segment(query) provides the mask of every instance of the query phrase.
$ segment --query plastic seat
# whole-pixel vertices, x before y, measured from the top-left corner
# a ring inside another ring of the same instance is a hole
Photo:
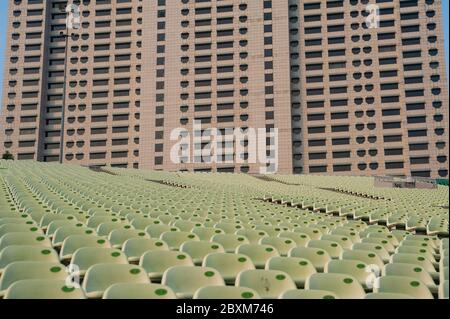
[[[409,295],[415,298],[422,299],[434,299],[431,293],[425,284],[415,278],[404,276],[382,276],[384,277],[377,278],[375,282],[374,289],[374,293],[397,293]]]
[[[121,249],[125,241],[132,238],[146,238],[150,239],[149,235],[144,231],[143,230],[133,229],[117,229],[112,231],[111,231],[108,237],[108,239],[112,246],[115,248]]]
[[[55,232],[53,235],[52,241],[52,245],[55,247],[61,247],[61,246],[66,238],[72,235],[96,235],[96,234],[95,230],[87,227],[86,226],[77,224],[78,225],[63,226],[59,227]]]
[[[193,299],[260,299],[259,294],[254,290],[249,288],[243,287],[221,286],[207,286],[199,289],[195,292]]]
[[[305,287],[307,289],[313,289],[331,291],[335,293],[339,298],[346,299],[361,299],[365,297],[365,292],[363,288],[360,284],[357,279],[352,276],[345,274],[325,273],[323,274],[315,274],[310,276],[306,282]]]
[[[260,244],[244,244],[236,248],[236,253],[245,255],[249,257],[257,269],[264,269],[267,261],[272,257],[279,256],[278,252],[273,246]]]
[[[350,238],[346,236],[342,235],[333,235],[327,234],[322,236],[320,240],[326,240],[326,241],[338,243],[341,247],[343,249],[351,249],[351,248],[353,244]]]
[[[0,275],[4,269],[11,263],[19,261],[37,261],[58,263],[59,261],[56,251],[49,247],[31,246],[13,246],[15,245],[4,248],[4,249],[0,251]]]
[[[224,286],[225,284],[220,274],[216,269],[208,267],[177,266],[176,266],[174,266],[164,272],[162,280],[162,284],[169,286],[176,294],[177,298],[184,299],[190,299],[199,288],[206,286]]]
[[[314,290],[310,289],[308,290],[298,289],[294,289],[296,290],[291,290],[287,291],[280,296],[280,299],[339,299],[339,297],[334,293],[330,291],[320,290]]]
[[[26,215],[23,217],[20,216],[22,215],[18,215],[18,217],[4,217],[2,218],[0,213],[0,226],[2,226],[6,224],[22,224],[38,226],[37,225],[30,217],[29,219],[27,215]]]
[[[316,270],[312,264],[307,260],[302,258],[294,257],[272,257],[267,261],[265,269],[268,270],[277,270],[282,271],[288,274],[295,283],[298,288],[303,288],[305,284],[306,279],[311,275],[316,273]]]
[[[412,264],[393,263],[385,265],[383,272],[383,276],[405,276],[415,278],[426,285],[432,293],[437,293],[438,289],[433,279],[429,273],[425,271],[422,267]]]
[[[21,280],[36,279],[54,279],[65,280],[68,275],[67,274],[64,266],[58,263],[52,262],[17,261],[9,264],[4,270],[0,279],[0,297],[4,295],[5,291],[14,283]]]
[[[210,227],[205,227],[197,226],[193,228],[191,232],[195,234],[199,237],[200,240],[205,241],[210,241],[213,236],[217,234],[224,234],[224,231],[218,228]]]
[[[179,251],[187,253],[189,255],[190,255],[195,265],[200,266],[202,263],[205,256],[211,253],[224,253],[225,251],[221,245],[217,243],[205,241],[189,241],[182,244]]]
[[[324,271],[327,273],[333,273],[349,275],[355,278],[365,289],[372,288],[373,281],[374,277],[372,270],[363,262],[356,260],[331,260],[325,267]],[[380,275],[380,269],[377,274]]]
[[[37,234],[33,232],[14,232],[3,235],[0,239],[0,251],[6,247],[13,245],[24,245],[29,246],[31,245],[45,247],[50,247],[51,243],[49,239],[43,235]]]
[[[374,253],[378,255],[384,263],[388,262],[390,258],[390,254],[386,251],[382,245],[370,243],[357,243],[353,244],[352,249],[354,251],[362,250],[363,251],[369,251]]]
[[[155,250],[157,251],[149,251],[143,254],[140,260],[139,265],[145,269],[149,278],[150,278],[152,282],[156,281],[160,281],[162,277],[164,272],[169,268],[173,266],[194,266],[194,264],[191,257],[185,253],[181,252],[173,251]]]
[[[395,246],[391,244],[388,240],[380,238],[370,237],[366,237],[361,240],[361,243],[365,244],[366,243],[379,245],[383,247],[388,253],[389,254],[393,254],[395,251]]]
[[[0,226],[0,238],[4,235],[9,233],[18,232],[28,232],[33,233],[37,235],[43,235],[43,231],[38,227],[35,225],[31,225],[14,223],[10,223],[8,224],[4,224]]]
[[[436,260],[433,253],[428,248],[412,246],[405,246],[401,245],[396,249],[396,253],[401,253],[416,254],[421,255],[428,259],[428,260],[434,264],[436,264]]]
[[[60,258],[62,261],[66,260],[70,260],[77,249],[85,247],[111,248],[109,241],[102,237],[97,236],[93,235],[71,235],[66,238],[62,244],[60,252]]]
[[[148,251],[159,251],[157,250],[169,251],[169,247],[166,243],[159,239],[151,238],[131,238],[124,242],[122,246],[122,251],[126,254],[127,258],[130,263],[137,263],[140,259],[143,254]]]
[[[288,238],[276,237],[264,237],[260,240],[259,244],[272,246],[276,249],[281,256],[287,256],[290,250],[298,246],[296,244],[292,239]]]
[[[301,226],[299,227],[295,227],[293,230],[294,232],[299,233],[306,234],[311,240],[315,239],[316,240],[321,239],[319,238],[323,235],[319,228],[313,227],[305,227]]]
[[[64,226],[78,226],[80,227],[84,225],[80,222],[74,219],[72,220],[60,220],[52,221],[48,226],[46,231],[46,235],[50,238],[52,238],[57,229]]]
[[[115,264],[103,263],[101,264],[96,264],[90,267],[86,272],[83,282],[83,288],[88,298],[97,299],[102,297],[105,290],[112,285],[118,283],[134,283],[149,284],[150,282],[144,269],[136,265],[124,264]]]
[[[106,215],[92,215],[88,220],[86,226],[93,229],[96,229],[100,224],[108,222],[120,222],[120,218],[114,216]]]
[[[39,226],[44,230],[46,230],[49,224],[54,221],[61,220],[76,220],[75,216],[74,216],[70,214],[60,214],[48,213],[44,215],[43,215],[39,223]]]
[[[72,257],[70,264],[78,267],[82,277],[86,272],[88,268],[94,265],[104,263],[109,263],[128,264],[127,259],[124,253],[119,250],[111,248],[85,247],[77,249]]]
[[[145,232],[152,238],[154,238],[159,239],[163,233],[173,231],[179,231],[179,229],[173,226],[171,226],[164,224],[152,224],[154,225],[150,225],[145,228]]]
[[[96,228],[96,233],[100,236],[109,236],[110,233],[115,230],[126,230],[133,229],[131,225],[127,223],[117,222],[106,222],[99,224]]]
[[[234,284],[237,276],[241,271],[252,269],[256,269],[254,265],[250,258],[245,255],[236,253],[213,253],[206,255],[201,266],[205,267],[211,267],[219,271],[222,277],[227,284]]]
[[[281,231],[278,236],[283,238],[287,238],[292,240],[295,242],[296,246],[305,247],[306,247],[307,243],[312,239],[306,234],[297,232],[289,231]]]
[[[328,252],[324,250],[319,248],[307,247],[298,247],[291,250],[288,257],[296,257],[303,258],[311,262],[314,267],[317,271],[322,272],[326,264],[332,259]]]
[[[75,287],[67,286],[65,280],[56,280],[34,279],[24,280],[16,282],[9,287],[5,295],[4,299],[86,299],[83,290]]]
[[[199,240],[198,236],[192,233],[186,232],[177,231],[173,232],[174,231],[168,231],[170,232],[165,232],[161,234],[160,239],[167,243],[170,249],[173,250],[179,250],[180,246],[185,242],[190,241],[199,241]]]
[[[212,242],[219,243],[224,248],[226,252],[234,252],[237,248],[239,246],[243,244],[248,244],[249,242],[247,238],[241,235],[238,235],[227,233],[223,234],[220,234],[214,235],[211,239]]]
[[[332,257],[330,258],[339,258],[343,250],[343,248],[337,242],[325,240],[312,240],[308,242],[307,247],[314,248],[316,248],[324,250]]]
[[[253,289],[264,299],[275,299],[287,291],[291,290],[296,288],[294,281],[290,278],[288,274],[282,271],[274,270],[246,270],[239,274],[236,280],[236,286],[241,287],[245,287]]]
[[[265,231],[261,230],[249,229],[238,229],[235,234],[238,235],[246,237],[251,244],[258,244],[261,239],[265,237],[268,237],[268,235]]]
[[[435,268],[433,264],[427,259],[424,256],[417,254],[401,253],[397,253],[393,255],[392,254],[390,262],[393,263],[403,263],[416,265],[421,267],[430,274],[433,278],[433,279],[437,279],[439,278],[439,274],[437,273]]]
[[[382,259],[375,253],[371,251],[361,250],[353,250],[349,251],[344,251],[341,256],[341,259],[346,260],[355,260],[360,261],[364,263],[369,266],[374,265],[380,269],[380,270],[384,267],[384,263]]]
[[[359,234],[359,232],[354,229],[346,227],[342,227],[342,226],[334,229],[329,233],[332,235],[342,235],[348,237],[352,242],[353,243],[361,242],[361,238]]]
[[[103,295],[103,299],[175,299],[176,296],[172,289],[166,286],[158,284],[138,283],[117,283],[112,285],[106,289]]]
[[[151,225],[161,225],[163,224],[160,220],[156,218],[144,217],[140,216],[140,217],[133,218],[130,223],[135,229],[144,230],[145,230],[145,228]]]
[[[396,247],[399,245],[399,241],[397,237],[392,233],[369,233],[367,237],[368,238],[375,238],[385,240],[395,247]]]

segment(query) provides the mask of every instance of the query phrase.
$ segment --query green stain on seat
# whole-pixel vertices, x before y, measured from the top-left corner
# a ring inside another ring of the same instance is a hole
[[[50,271],[54,273],[60,272],[61,271],[61,267],[57,266],[50,268]]]
[[[410,282],[410,285],[413,287],[419,287],[420,285],[421,284],[417,281],[414,281]]]
[[[353,283],[353,279],[349,278],[345,278],[343,281],[344,283],[349,284]]]
[[[241,294],[242,298],[247,299],[249,299],[253,297],[255,295],[251,292],[244,292]]]
[[[187,257],[184,255],[179,255],[178,254],[177,259],[182,260],[183,260]]]
[[[63,286],[61,289],[62,291],[66,293],[70,293],[74,291],[76,289],[73,287]]]
[[[276,279],[281,281],[282,280],[286,279],[286,276],[282,274],[280,274],[276,276]]]
[[[130,273],[134,275],[138,274],[142,271],[141,270],[137,268],[134,268],[130,270]]]
[[[203,274],[207,277],[211,277],[215,275],[216,274],[212,271],[207,271]]]
[[[110,254],[112,255],[110,256],[114,257],[118,257],[122,254],[118,252],[114,252]]]
[[[157,289],[153,292],[158,296],[163,296],[167,294],[169,292],[165,289],[160,288],[162,289]]]

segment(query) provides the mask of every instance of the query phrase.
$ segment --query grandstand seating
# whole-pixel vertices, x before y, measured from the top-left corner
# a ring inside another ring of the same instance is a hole
[[[218,298],[345,299],[448,298],[448,194],[448,186],[439,186],[435,189],[403,189],[375,188],[371,177],[320,176],[306,175],[272,175],[266,178],[244,174],[169,172],[126,169],[107,167],[94,171],[85,167],[26,161],[0,161],[0,230],[0,298],[90,298],[119,299]],[[65,280],[71,276],[81,284],[72,286]]]

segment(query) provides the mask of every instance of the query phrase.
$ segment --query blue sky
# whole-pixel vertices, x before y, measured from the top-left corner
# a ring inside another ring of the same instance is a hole
[[[4,53],[6,41],[7,29],[7,9],[9,0],[0,0],[0,84],[4,83],[3,82],[3,67],[5,58],[4,57]],[[447,76],[449,73],[449,13],[449,0],[442,0],[442,10],[444,17],[445,40],[446,58]],[[0,89],[0,100],[1,102],[2,89]]]

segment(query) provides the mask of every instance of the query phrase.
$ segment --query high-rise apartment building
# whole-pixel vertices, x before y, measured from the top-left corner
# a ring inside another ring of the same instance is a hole
[[[359,175],[405,175],[448,178],[448,86],[445,72],[441,0],[257,0],[93,0],[73,1],[81,10],[81,28],[69,31],[68,44],[65,52],[66,13],[61,11],[69,1],[55,0],[11,0],[9,13],[8,48],[4,79],[0,142],[0,151],[8,150],[18,159],[34,159],[42,161],[60,161],[85,165],[108,165],[159,169],[258,173],[263,164],[252,148],[257,143],[258,153],[271,157],[269,150],[276,148],[277,172]],[[275,128],[277,134],[264,136],[262,144],[251,140],[236,141],[227,129],[236,128],[269,132]],[[222,140],[211,140],[208,136],[215,130],[223,134]],[[241,153],[237,151],[237,144],[243,147]],[[180,160],[174,160],[174,149]]]

